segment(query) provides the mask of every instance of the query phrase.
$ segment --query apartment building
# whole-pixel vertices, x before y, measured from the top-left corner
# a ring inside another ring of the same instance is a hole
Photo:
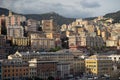
[[[17,38],[12,38],[12,45],[17,46],[30,46],[30,38],[28,37],[19,37]]]
[[[7,29],[7,38],[11,40],[13,37],[23,37],[24,35],[23,27],[21,26],[8,26]]]
[[[27,20],[26,19],[25,17],[20,15],[15,15],[11,13],[13,12],[9,11],[9,15],[7,16],[5,20],[6,22],[6,27],[11,26],[15,26],[16,25],[21,26],[21,23]]]
[[[39,26],[37,21],[32,19],[28,19],[27,22],[26,31],[29,31],[27,32],[31,31],[35,31],[36,32],[37,31]]]
[[[86,45],[86,37],[85,36],[73,35],[71,36],[69,36],[69,48],[76,50],[77,49],[81,47],[85,47]]]
[[[86,46],[89,47],[93,47],[91,48],[99,47],[97,48],[104,46],[105,46],[105,44],[103,38],[98,36],[93,37],[91,36],[87,36],[86,39]]]
[[[52,19],[49,20],[42,20],[42,28],[43,32],[49,33],[50,32],[56,32],[57,28],[56,30],[57,26],[56,22]]]
[[[8,56],[8,59],[14,59],[19,58],[23,60],[28,61],[34,58],[41,59],[51,60],[62,61],[69,61],[73,60],[74,56],[71,52],[66,52],[68,51],[64,52],[58,52],[60,51],[56,52],[34,52],[36,51],[30,52],[18,52],[18,51],[14,54],[12,54]]]
[[[77,75],[78,76],[84,72],[85,72],[85,64],[84,59],[78,58],[73,58],[75,59],[71,62],[70,67],[70,73],[74,75]]]
[[[37,76],[41,78],[46,79],[50,76],[53,76],[55,78],[57,75],[57,62],[55,61],[48,60],[50,61],[46,60],[32,59],[29,61],[29,64],[30,70],[29,75],[30,77],[35,76]]]
[[[108,57],[104,55],[94,55],[92,56],[91,56],[85,59],[85,63],[86,73],[96,75],[100,75],[98,76],[102,75],[106,75],[104,74],[108,75],[112,75],[112,70],[113,72],[112,67],[112,60]]]
[[[17,80],[21,80],[22,79],[23,80],[28,77],[29,68],[28,67],[28,63],[18,59],[14,59],[10,60],[5,60],[1,61],[1,62],[2,76],[1,74],[2,79],[0,80],[7,80],[5,79],[9,80],[8,79],[10,80],[14,80],[12,79]]]
[[[70,75],[70,63],[66,62],[59,62],[57,65],[57,76],[61,78],[65,78],[66,76]]]

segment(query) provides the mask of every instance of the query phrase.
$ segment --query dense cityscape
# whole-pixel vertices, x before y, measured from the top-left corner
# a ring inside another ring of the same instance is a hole
[[[102,16],[96,17],[95,19],[91,20],[77,19],[71,23],[70,24],[66,24],[58,25],[57,23],[51,15],[51,19],[47,19],[40,21],[32,19],[28,19],[23,15],[18,14],[14,14],[10,9],[8,15],[4,14],[0,15],[0,80],[120,80],[120,23],[114,23],[114,19],[110,18],[106,18]]]

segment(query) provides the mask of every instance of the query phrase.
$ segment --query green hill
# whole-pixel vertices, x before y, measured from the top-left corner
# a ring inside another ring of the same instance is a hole
[[[120,22],[120,11],[116,11],[118,12],[110,13],[106,14],[104,17],[110,18],[114,19],[114,23],[116,23]]]
[[[58,24],[59,25],[65,24],[69,24],[73,22],[75,19],[76,18],[67,18],[60,15],[54,12],[50,13],[40,14],[25,14],[26,18],[28,19],[32,19],[39,20],[40,21],[45,19],[49,19],[53,18]]]
[[[52,13],[38,14],[21,14],[19,15],[24,15],[27,19],[31,19],[38,20],[40,21],[44,19],[48,19],[52,18],[56,21],[58,25],[67,24],[73,23],[72,22],[76,19],[74,18],[67,18],[60,15],[54,12],[50,12]],[[0,8],[0,15],[5,14],[7,16],[9,12],[9,10],[4,8]],[[13,12],[13,14],[19,14],[14,12]]]
[[[34,19],[40,21],[45,19],[49,19],[53,18],[57,23],[59,25],[65,24],[69,24],[76,20],[75,18],[67,18],[58,14],[54,12],[49,12],[51,13],[39,14],[21,14],[19,15],[23,15],[28,19]],[[120,11],[112,13],[110,13],[107,14],[103,17],[112,18],[113,18],[115,23],[118,22],[120,22]],[[6,16],[7,14],[8,16],[9,10],[4,8],[0,8],[0,15],[5,14]],[[85,18],[85,20],[91,20],[97,17],[91,17],[89,18]],[[17,14],[19,13],[14,13],[13,11],[13,14]]]

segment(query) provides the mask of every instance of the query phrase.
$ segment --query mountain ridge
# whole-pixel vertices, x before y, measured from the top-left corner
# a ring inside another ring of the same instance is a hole
[[[40,21],[45,19],[49,19],[53,18],[57,23],[57,24],[61,26],[63,24],[69,24],[76,20],[76,18],[67,18],[58,14],[59,13],[51,12],[40,14],[24,14],[12,12],[13,14],[17,14],[25,16],[27,19],[32,19]],[[104,17],[109,18],[113,18],[114,19],[114,23],[120,22],[120,11],[116,11],[118,12],[109,13],[104,15]],[[9,11],[8,9],[4,8],[0,8],[0,15],[4,14],[7,15],[8,15]],[[92,20],[96,18],[97,17],[90,17],[86,18],[82,18],[85,20]]]
[[[27,19],[32,19],[40,21],[46,19],[51,19],[51,17],[56,21],[58,25],[67,24],[69,24],[76,20],[75,18],[67,18],[60,15],[54,12],[52,12],[41,14],[23,14],[19,13],[21,14],[17,13],[16,13],[12,11],[13,14],[17,14],[25,16]],[[0,8],[0,15],[5,14],[7,16],[9,14],[9,10],[5,8]]]
[[[105,14],[104,17],[109,18],[110,18],[114,19],[114,23],[119,23],[120,21],[120,9],[119,11],[111,13]]]

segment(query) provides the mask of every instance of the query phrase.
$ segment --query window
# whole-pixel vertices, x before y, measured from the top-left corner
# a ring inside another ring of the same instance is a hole
[[[18,76],[18,73],[16,73],[16,76]]]
[[[7,71],[10,72],[10,70]]]
[[[3,76],[6,77],[6,75]]]
[[[4,70],[4,72],[7,72],[7,70]]]
[[[8,74],[8,77],[10,77],[10,74]]]
[[[18,72],[18,69],[16,69],[16,72]]]

